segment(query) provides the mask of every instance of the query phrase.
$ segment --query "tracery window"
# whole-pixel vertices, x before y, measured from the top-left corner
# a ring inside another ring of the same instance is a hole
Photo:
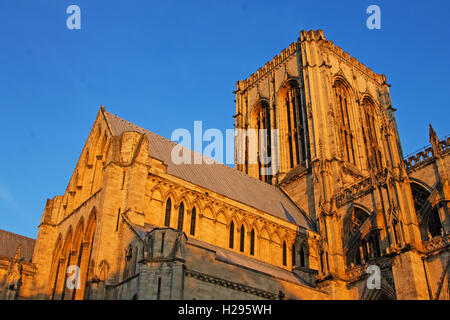
[[[441,234],[443,229],[441,221],[439,215],[438,207],[436,206],[432,207],[428,200],[431,194],[430,192],[419,184],[412,181],[411,185],[411,189],[414,202],[415,209],[419,219],[421,222],[422,236],[424,240],[427,240],[429,236],[433,237],[437,236]]]
[[[289,163],[291,168],[292,168],[306,161],[307,146],[306,131],[306,118],[300,94],[300,90],[297,85],[291,84],[285,90],[284,101],[286,114],[288,135]]]
[[[365,212],[365,211],[358,207],[354,207],[350,215],[347,216],[344,221],[344,225],[343,229],[344,237],[343,242],[344,240],[344,245],[348,244],[348,243],[354,236],[365,221],[369,218],[369,214]]]
[[[334,86],[337,106],[338,112],[339,124],[340,138],[342,149],[343,157],[345,161],[355,164],[355,155],[354,146],[355,142],[351,126],[349,110],[351,107],[351,102],[350,95],[346,87],[341,81],[337,81]]]
[[[347,266],[358,265],[365,263],[369,260],[381,256],[381,248],[380,243],[379,230],[370,225],[366,224],[369,218],[370,214],[358,207],[354,207],[351,213],[345,218],[343,232],[344,232],[343,245],[346,251],[346,256]],[[371,230],[362,237],[363,230]]]
[[[258,151],[257,156],[259,175],[259,179],[265,182],[270,183],[272,182],[272,178],[271,165],[269,159],[271,159],[271,128],[270,111],[269,104],[265,101],[261,101],[257,106],[256,122],[256,126],[258,137],[257,136]]]
[[[376,114],[375,107],[372,101],[368,98],[364,98],[362,104],[365,126],[365,131],[363,128],[363,134],[364,142],[368,159],[369,168],[378,170],[379,172],[382,168],[381,153],[376,132]]]

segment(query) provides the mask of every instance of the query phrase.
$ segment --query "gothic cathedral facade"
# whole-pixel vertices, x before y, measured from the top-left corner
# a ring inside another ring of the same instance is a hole
[[[448,179],[450,165],[449,136],[440,140],[430,124],[430,146],[411,156],[404,158],[386,76],[375,73],[326,38],[321,30],[301,31],[298,39],[247,79],[236,83],[235,144],[236,169],[217,163],[177,164],[171,155],[177,144],[118,117],[101,107],[64,195],[47,200],[31,261],[21,260],[20,247],[14,257],[0,257],[0,285],[2,299],[365,299],[397,299],[450,300],[449,278],[450,187]],[[201,156],[183,148],[178,148],[193,158]],[[377,275],[373,287],[367,284]]]

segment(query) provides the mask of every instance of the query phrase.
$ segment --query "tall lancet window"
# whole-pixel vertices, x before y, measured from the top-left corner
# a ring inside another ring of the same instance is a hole
[[[171,211],[172,203],[170,198],[168,198],[166,202],[165,218],[164,225],[164,226],[169,227],[170,227]]]
[[[351,101],[349,93],[346,87],[340,80],[335,83],[335,91],[339,122],[340,132],[340,137],[342,150],[342,154],[345,161],[355,164],[354,139],[353,133],[351,129],[350,119],[350,115],[349,111],[351,107]]]
[[[182,201],[179,206],[178,219],[178,221],[177,230],[182,231],[183,231],[184,215],[184,204]]]
[[[369,168],[374,169],[378,171],[382,169],[381,153],[376,132],[376,114],[375,107],[372,101],[368,98],[364,98],[362,104],[365,124],[363,130],[364,143],[365,143],[368,162]]]
[[[234,223],[233,220],[230,224],[229,231],[229,248],[233,249],[234,247]]]
[[[191,235],[195,235],[196,216],[196,209],[194,206],[192,209],[191,218],[190,233]]]
[[[272,182],[271,161],[271,129],[270,110],[269,105],[267,101],[260,101],[257,106],[256,123],[256,128],[258,133],[258,137],[257,141],[258,145],[258,151],[257,155],[259,175],[259,179],[265,182],[270,183]]]
[[[285,109],[286,113],[288,136],[289,162],[291,168],[292,168],[306,161],[306,122],[305,111],[302,107],[302,103],[300,95],[300,89],[295,84],[291,84],[286,88],[284,98]]]
[[[282,262],[283,266],[286,266],[287,264],[287,251],[286,242],[283,241],[282,252]]]
[[[253,228],[250,235],[250,255],[255,255],[255,231]]]
[[[243,252],[244,252],[245,246],[245,229],[244,225],[241,226],[240,235],[240,251]]]

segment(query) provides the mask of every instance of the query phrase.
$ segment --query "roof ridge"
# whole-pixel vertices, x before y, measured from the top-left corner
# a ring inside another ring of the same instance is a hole
[[[23,238],[29,239],[35,241],[36,241],[36,239],[22,235],[12,232],[2,229],[0,229],[0,232],[3,232],[13,235]]]

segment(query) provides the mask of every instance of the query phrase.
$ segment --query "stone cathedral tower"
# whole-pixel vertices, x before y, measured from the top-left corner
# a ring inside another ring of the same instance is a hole
[[[172,154],[177,144],[100,108],[65,192],[46,201],[36,241],[0,230],[0,299],[325,299],[450,299],[449,277],[450,188],[448,179],[450,163],[450,136],[440,140],[430,124],[429,134],[431,145],[404,159],[386,77],[375,73],[326,38],[321,30],[300,32],[300,38],[244,81],[237,81],[235,122],[236,134],[236,169],[214,162],[191,164],[173,162]],[[369,270],[374,270],[375,288],[367,286]]]
[[[386,76],[375,73],[325,38],[322,30],[301,32],[298,39],[247,79],[237,82],[235,126],[238,132],[236,140],[236,168],[241,171],[265,182],[279,186],[304,210],[317,227],[321,236],[319,257],[321,285],[330,286],[335,290],[346,287],[343,280],[354,267],[386,256],[395,257],[383,266],[390,271],[391,287],[398,287],[397,295],[414,299],[428,297],[423,264],[423,241],[432,228],[432,232],[445,234],[449,231],[447,169],[442,161],[435,163],[440,173],[435,180],[445,182],[440,188],[436,209],[421,212],[420,191],[426,192],[421,198],[428,198],[431,191],[423,190],[420,182],[411,183],[403,158],[400,140]],[[424,217],[435,214],[428,220],[432,225],[427,228]],[[266,135],[259,129],[267,129]],[[440,145],[436,137],[434,145]]]

